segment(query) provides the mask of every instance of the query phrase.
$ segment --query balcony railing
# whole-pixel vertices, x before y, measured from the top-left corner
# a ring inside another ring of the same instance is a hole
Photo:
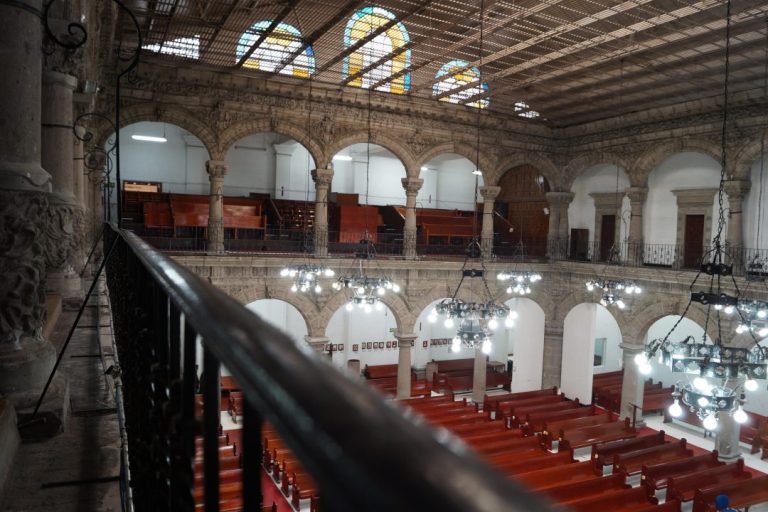
[[[204,505],[206,512],[219,511],[219,484],[220,366],[224,364],[239,384],[245,398],[242,440],[244,511],[261,511],[261,425],[268,420],[319,485],[322,511],[421,511],[428,510],[476,512],[548,510],[548,506],[485,464],[453,436],[416,425],[370,389],[332,367],[304,345],[299,345],[219,290],[155,250],[133,233],[106,227],[105,243],[111,247],[107,276],[123,383],[125,417],[129,448],[130,482],[135,508],[139,511],[195,511],[193,496],[196,435],[203,435]],[[196,356],[198,342],[202,347],[202,422],[195,416]]]

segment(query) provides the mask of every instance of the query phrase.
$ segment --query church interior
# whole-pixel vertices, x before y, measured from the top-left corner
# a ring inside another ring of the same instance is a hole
[[[551,510],[642,512],[768,511],[768,3],[761,0],[78,0],[1,0],[0,208],[0,511],[117,511],[297,512],[429,510],[481,512]]]

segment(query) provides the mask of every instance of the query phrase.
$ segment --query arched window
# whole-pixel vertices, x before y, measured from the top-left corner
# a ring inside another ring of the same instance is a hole
[[[479,82],[480,73],[477,67],[473,67],[467,68],[468,62],[460,60],[455,60],[447,63],[438,70],[436,77],[439,81],[433,85],[433,94],[438,95],[469,84],[476,83],[476,85],[457,91],[456,93],[441,97],[439,101],[444,101],[457,104],[462,103],[468,99],[483,93],[487,93],[489,89],[488,84]],[[477,108],[486,108],[490,102],[487,96],[465,104]]]
[[[285,23],[279,23],[275,28],[259,45],[251,54],[243,64],[244,68],[257,69],[273,73],[283,61],[297,52],[303,45],[301,34],[295,27]],[[280,70],[278,73],[307,78],[315,69],[315,59],[311,46],[307,46],[302,52]],[[238,62],[250,51],[252,47],[271,25],[272,21],[259,21],[253,25],[241,36],[236,53],[236,62]]]
[[[403,49],[410,41],[408,33],[404,25],[398,21],[345,58],[343,68],[344,77],[354,77],[348,84],[353,86],[367,88],[380,81],[395,75],[392,79],[377,87],[378,90],[401,94],[410,89],[410,73],[404,72],[410,65],[411,52],[409,48]],[[397,18],[393,13],[378,7],[365,7],[353,15],[347,24],[344,37],[344,46],[348,48]],[[393,56],[357,77],[360,72],[388,55]]]

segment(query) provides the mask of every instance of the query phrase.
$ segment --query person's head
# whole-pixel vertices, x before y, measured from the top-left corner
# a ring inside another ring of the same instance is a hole
[[[718,495],[715,500],[715,503],[718,511],[721,511],[726,509],[729,505],[729,499],[727,495]]]

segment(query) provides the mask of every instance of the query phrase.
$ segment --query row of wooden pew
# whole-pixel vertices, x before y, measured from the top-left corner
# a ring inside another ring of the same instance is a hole
[[[621,397],[623,382],[623,370],[593,375],[593,403],[616,413],[620,413]],[[664,387],[661,382],[654,383],[650,378],[644,384],[643,404],[637,404],[644,412],[657,411],[664,411],[672,402],[673,386]]]
[[[366,365],[361,373],[368,383],[386,396],[393,397],[397,395],[397,382],[398,364],[386,364],[384,365]],[[417,379],[416,373],[412,370],[410,376],[410,397],[423,396],[429,396],[431,393],[431,387],[429,382],[425,380]]]

